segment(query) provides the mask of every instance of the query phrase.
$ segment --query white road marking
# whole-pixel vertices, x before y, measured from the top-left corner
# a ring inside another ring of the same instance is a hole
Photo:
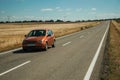
[[[7,51],[0,53],[0,55],[6,54],[11,52],[16,51],[21,49],[23,48],[19,48],[15,49]]]
[[[0,73],[0,76],[4,76],[3,75],[8,73],[20,67],[21,67],[26,64],[30,63],[32,61],[27,61],[17,66],[6,71],[2,73]]]
[[[68,42],[64,44],[61,46],[65,46],[71,43],[72,42]]]
[[[81,38],[85,37],[83,36],[83,35],[79,37]]]
[[[79,31],[77,32],[66,35],[56,38],[56,40],[57,40],[67,37],[77,34],[83,31]]]
[[[107,35],[107,33],[109,29],[109,25],[108,23],[107,28],[101,41],[95,55],[91,63],[85,76],[83,80],[89,80],[93,70],[98,57],[103,43],[106,35]]]

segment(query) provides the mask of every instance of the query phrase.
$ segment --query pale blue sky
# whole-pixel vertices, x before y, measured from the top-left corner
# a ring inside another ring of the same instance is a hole
[[[116,18],[120,17],[120,0],[0,0],[0,21],[7,21],[9,16],[11,21],[26,20],[48,20],[52,19],[54,20],[58,19],[67,20],[72,20],[72,21],[76,20],[80,20],[97,19],[115,18]]]

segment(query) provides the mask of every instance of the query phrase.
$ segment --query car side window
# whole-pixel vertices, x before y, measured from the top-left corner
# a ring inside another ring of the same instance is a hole
[[[48,30],[48,35],[51,35],[49,36],[53,35],[53,32],[51,30]]]
[[[53,34],[53,33],[50,29],[51,33],[52,36]]]
[[[48,31],[48,35],[52,36],[51,35],[51,33],[49,29]]]

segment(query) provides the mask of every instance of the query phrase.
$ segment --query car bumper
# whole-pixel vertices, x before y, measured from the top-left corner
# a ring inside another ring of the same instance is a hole
[[[23,50],[24,49],[25,49],[29,50],[27,49],[31,50],[40,49],[44,49],[45,47],[45,45],[43,44],[37,44],[33,45],[26,44],[22,45]]]

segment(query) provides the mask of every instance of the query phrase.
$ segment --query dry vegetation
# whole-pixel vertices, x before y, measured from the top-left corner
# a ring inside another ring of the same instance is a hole
[[[109,56],[109,64],[110,72],[108,78],[110,80],[120,80],[120,34],[119,30],[120,28],[120,23],[118,23],[114,21],[112,21],[110,31],[110,45],[108,50]]]
[[[47,28],[51,29],[55,32],[55,36],[57,37],[72,33],[72,32],[81,31],[79,30],[94,26],[97,24],[99,24],[99,22],[86,22],[82,23],[64,23],[60,24],[56,23],[57,24],[53,23],[55,24],[50,24],[34,23],[14,23],[0,24],[0,52],[3,51],[18,47],[22,46],[21,45],[21,43],[23,39],[25,34],[27,34],[30,30],[35,29]]]
[[[112,22],[114,25],[117,31],[120,33],[120,22],[112,21]]]

